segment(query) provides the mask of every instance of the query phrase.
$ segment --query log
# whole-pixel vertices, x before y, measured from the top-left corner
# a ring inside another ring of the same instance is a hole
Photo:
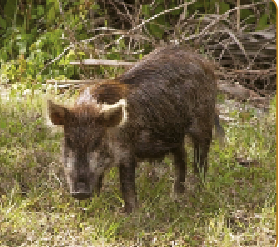
[[[49,79],[51,80],[46,80],[46,83],[49,84],[64,84],[62,85],[69,84],[81,84],[92,85],[96,83],[98,83],[104,81],[108,81],[105,79],[97,79],[89,80],[91,79],[81,80],[59,80]]]

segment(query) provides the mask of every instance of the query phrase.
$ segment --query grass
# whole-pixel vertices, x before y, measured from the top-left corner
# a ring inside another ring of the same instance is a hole
[[[260,114],[255,109],[251,108],[242,112],[235,109],[229,109],[226,115],[234,120],[224,125],[226,133],[226,142],[221,147],[217,141],[212,142],[210,157],[210,168],[206,178],[205,188],[198,192],[192,185],[193,178],[192,167],[188,164],[187,193],[175,200],[171,196],[174,172],[171,160],[167,156],[162,164],[154,166],[146,162],[137,168],[137,189],[139,205],[135,213],[128,216],[122,213],[123,201],[119,189],[118,169],[111,169],[106,175],[101,195],[85,201],[79,202],[68,195],[67,187],[61,171],[60,154],[61,131],[53,131],[47,125],[44,116],[45,96],[41,93],[25,95],[17,91],[11,91],[9,100],[2,100],[0,106],[0,161],[1,165],[0,190],[0,246],[203,246],[275,246],[276,234],[276,107],[276,100],[271,101],[270,113]],[[192,160],[192,147],[188,146],[188,160]]]

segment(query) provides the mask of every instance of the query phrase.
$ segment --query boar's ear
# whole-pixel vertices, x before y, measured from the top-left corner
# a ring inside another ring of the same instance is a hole
[[[127,115],[126,104],[127,106],[126,100],[122,99],[120,101],[113,105],[106,105],[104,104],[100,113],[99,119],[100,123],[101,124],[107,127],[115,127],[123,124],[127,119]]]
[[[54,125],[64,125],[65,123],[65,118],[66,108],[62,106],[55,104],[50,100],[47,101],[48,110],[48,114],[51,121]]]

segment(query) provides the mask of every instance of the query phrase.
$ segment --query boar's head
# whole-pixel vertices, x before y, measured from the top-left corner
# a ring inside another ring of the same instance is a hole
[[[61,125],[64,129],[64,145],[63,156],[64,170],[67,182],[69,186],[71,195],[78,199],[84,199],[90,197],[93,191],[99,192],[101,182],[105,169],[109,167],[112,161],[109,152],[107,143],[109,141],[106,135],[107,128],[117,128],[126,121],[126,100],[122,99],[117,103],[112,105],[100,104],[96,102],[89,104],[83,104],[70,108],[55,104],[51,101],[48,101],[48,114],[51,121],[54,125]]]

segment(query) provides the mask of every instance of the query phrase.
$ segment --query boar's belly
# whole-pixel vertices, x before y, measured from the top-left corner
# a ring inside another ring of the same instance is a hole
[[[138,139],[137,139],[135,147],[136,147],[136,156],[140,159],[154,158],[154,159],[163,157],[179,146],[183,140],[184,139],[177,141],[169,140],[165,139],[156,137],[149,132],[147,131],[142,131],[140,134]]]

